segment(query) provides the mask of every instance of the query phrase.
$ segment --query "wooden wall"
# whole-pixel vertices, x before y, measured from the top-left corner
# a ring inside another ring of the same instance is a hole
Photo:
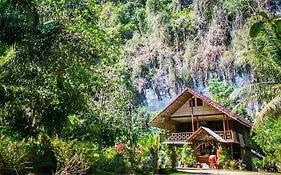
[[[194,106],[193,109],[193,114],[195,115],[199,115],[218,114],[223,113],[218,110],[210,105],[204,102],[203,101],[203,106]],[[192,107],[190,107],[190,101],[188,100],[180,109],[175,112],[172,116],[188,116],[192,115]]]
[[[250,132],[250,128],[248,128],[240,123],[234,120],[230,121],[229,120],[230,129],[242,134],[243,135],[249,134]]]

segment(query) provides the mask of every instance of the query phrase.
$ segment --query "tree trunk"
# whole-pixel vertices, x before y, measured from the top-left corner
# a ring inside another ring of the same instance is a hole
[[[129,132],[130,136],[130,145],[131,149],[130,154],[131,167],[134,168],[134,152],[133,137],[133,116],[132,111],[133,109],[131,104],[130,109],[130,134]]]
[[[153,149],[153,147],[151,151],[152,155],[152,162],[153,174],[157,174],[158,172],[158,150],[156,145],[156,148]]]

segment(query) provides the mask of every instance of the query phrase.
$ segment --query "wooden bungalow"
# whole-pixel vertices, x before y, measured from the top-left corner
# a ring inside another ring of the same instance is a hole
[[[196,163],[201,162],[207,162],[212,149],[222,146],[228,150],[232,159],[241,159],[248,169],[252,169],[251,153],[251,149],[247,143],[247,138],[248,140],[251,127],[251,123],[200,93],[187,87],[169,104],[156,116],[148,123],[152,126],[164,129],[165,131],[165,140],[162,144],[168,144],[172,147],[177,146],[181,146],[185,144],[190,144],[192,147],[194,156]],[[175,167],[175,162],[172,163]]]

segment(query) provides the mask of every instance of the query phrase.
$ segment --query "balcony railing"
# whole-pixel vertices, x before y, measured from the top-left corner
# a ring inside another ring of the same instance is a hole
[[[186,142],[188,138],[192,135],[192,132],[180,132],[178,133],[171,133],[171,136],[165,141],[172,142]]]
[[[192,132],[180,132],[176,133],[171,133],[170,137],[169,138],[164,141],[166,142],[187,142],[187,140],[192,134]],[[238,142],[238,140],[236,136],[236,132],[232,130],[226,130],[225,132],[223,131],[213,131],[217,134],[224,139],[231,142]]]
[[[234,136],[233,132],[234,134],[234,131],[232,130],[226,130],[225,132],[223,131],[214,131],[214,132],[224,139],[228,140],[232,140]]]

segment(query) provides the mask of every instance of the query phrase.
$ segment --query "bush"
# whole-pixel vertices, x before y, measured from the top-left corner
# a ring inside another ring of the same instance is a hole
[[[238,161],[234,159],[229,161],[230,169],[233,169],[231,170],[236,169],[237,169],[239,164],[239,161]]]
[[[28,158],[30,147],[29,141],[26,142],[25,140],[19,141],[13,139],[13,138],[5,136],[0,137],[0,169],[1,175],[12,174],[23,174],[25,171],[26,164],[28,163]]]
[[[281,149],[280,144],[281,136],[280,131],[281,123],[281,119],[280,117],[276,118],[273,118],[269,116],[265,118],[264,118],[262,122],[256,125],[255,124],[254,131],[254,138],[253,136],[254,141],[258,144],[263,151],[262,153],[264,156],[262,160],[260,161],[255,160],[258,166],[258,167],[267,171],[281,171],[281,166],[280,168],[281,160]]]
[[[153,137],[155,136],[149,133],[147,135],[141,138],[139,138],[138,143],[135,154],[136,171],[140,173],[144,173],[145,174],[152,171],[153,167],[152,168],[153,157],[153,153],[155,153],[158,148],[158,141]]]
[[[219,168],[221,168],[225,169],[229,168],[229,164],[231,160],[231,156],[229,154],[229,150],[226,149],[222,147],[219,147],[218,151],[221,153],[218,155],[218,162]],[[234,163],[236,162],[231,162]]]
[[[118,150],[114,148],[110,147],[104,149],[100,152],[100,156],[96,162],[94,166],[95,170],[97,174],[107,174],[111,173],[116,174],[121,174],[125,173],[130,169],[128,169],[131,165],[128,159],[128,155],[127,152],[122,149],[123,150]]]
[[[144,149],[140,147],[138,147],[136,151],[135,159],[136,165],[136,171],[140,173],[144,173],[144,174],[148,172],[151,172],[152,170],[152,156],[151,152]]]
[[[32,145],[30,145],[30,151],[28,156],[29,160],[28,164],[26,165],[33,168],[35,173],[50,174],[54,172],[55,172],[56,164],[56,158],[53,151],[52,150],[49,145],[50,144],[41,143],[37,141],[33,141]]]
[[[194,164],[193,156],[191,147],[189,146],[191,145],[185,144],[183,147],[178,149],[177,152],[178,156],[181,166],[184,166],[185,165],[189,167],[192,167]]]
[[[84,174],[89,171],[91,167],[95,162],[99,156],[97,152],[97,148],[95,145],[88,143],[84,143],[77,140],[65,141],[57,137],[51,140],[51,145],[53,149],[57,162],[57,169],[55,174],[57,175],[78,174]]]
[[[158,160],[158,165],[160,169],[169,169],[171,168],[171,164],[173,163],[171,163],[170,154],[171,154],[169,149],[168,146],[169,145],[164,144],[162,145],[161,146],[159,151]]]

